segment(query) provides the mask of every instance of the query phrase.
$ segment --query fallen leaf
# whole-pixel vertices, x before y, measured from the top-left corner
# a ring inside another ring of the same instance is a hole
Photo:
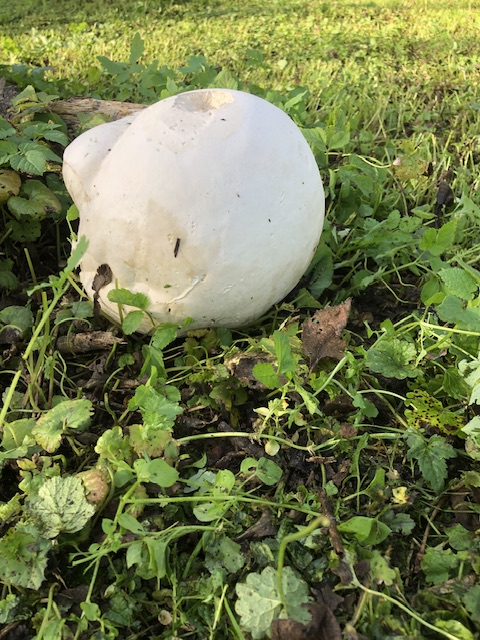
[[[337,593],[333,591],[330,585],[326,581],[321,585],[320,589],[312,589],[312,594],[314,595],[316,603],[325,605],[333,612],[344,602],[344,598]]]
[[[114,336],[111,332],[99,331],[91,331],[75,334],[69,334],[65,336],[60,336],[57,341],[57,348],[60,353],[67,354],[87,353],[92,351],[101,350],[110,350],[114,345],[122,343],[122,339]]]
[[[102,288],[106,286],[112,282],[113,276],[112,271],[108,264],[101,264],[98,268],[92,284],[92,290],[98,294]]]
[[[302,339],[304,352],[309,361],[311,370],[313,370],[320,360],[324,358],[333,358],[339,360],[343,357],[346,346],[345,342],[341,337],[341,333],[345,329],[349,316],[351,305],[351,300],[349,297],[346,301],[339,305],[333,307],[329,307],[316,311],[312,318],[308,318],[303,324],[302,333]]]
[[[339,624],[330,608],[324,604],[315,603],[306,606],[312,615],[311,621],[306,625],[290,619],[286,619],[274,620],[272,624],[272,640],[342,640],[342,634]]]
[[[278,528],[272,522],[272,516],[269,510],[265,509],[258,521],[236,538],[236,541],[242,541],[248,539],[260,539],[262,538],[276,535]]]
[[[99,316],[101,311],[100,307],[99,298],[99,294],[100,290],[112,282],[113,278],[113,274],[111,269],[108,264],[104,263],[104,264],[99,265],[95,276],[92,283],[92,289],[94,292],[93,302],[94,312],[94,316]]]
[[[261,352],[254,352],[252,353],[241,353],[237,354],[225,360],[225,365],[232,376],[236,378],[250,389],[264,391],[268,388],[254,376],[253,371],[254,367],[259,364],[273,364],[274,360],[271,355]]]
[[[337,566],[332,568],[332,573],[339,577],[342,585],[350,585],[353,579],[353,575],[351,570],[347,562],[340,560],[337,565]]]
[[[339,435],[343,438],[349,439],[354,437],[358,434],[358,429],[356,427],[349,423],[345,423],[340,425],[339,431]]]

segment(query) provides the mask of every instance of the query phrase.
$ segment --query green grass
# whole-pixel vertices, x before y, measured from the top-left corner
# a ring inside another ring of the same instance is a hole
[[[0,627],[7,637],[38,640],[138,638],[248,639],[269,637],[274,618],[288,617],[288,631],[277,622],[273,637],[311,637],[343,638],[477,640],[480,636],[480,435],[480,334],[479,75],[477,3],[293,1],[37,2],[20,1],[0,9],[0,73],[24,88],[10,123],[0,119],[0,180],[23,190],[0,204],[0,345],[0,474]],[[148,103],[190,87],[226,86],[252,91],[286,110],[302,129],[318,160],[327,196],[327,222],[316,257],[298,288],[250,328],[197,331],[179,339],[171,326],[141,338],[96,318],[73,270],[84,248],[81,241],[69,260],[76,213],[59,177],[66,126],[48,112],[50,96],[86,95]],[[307,317],[352,297],[352,311],[346,328],[339,321],[326,347],[338,357],[316,360],[320,347],[309,344],[302,330]],[[110,346],[93,353],[71,353],[65,345],[92,330],[106,330]],[[321,622],[304,608],[305,603],[329,606]]]
[[[445,3],[423,2],[348,2],[334,3],[275,0],[271,2],[154,2],[76,3],[63,0],[59,2],[30,3],[21,1],[12,9],[6,9],[0,34],[0,57],[6,63],[21,63],[53,67],[52,76],[68,80],[75,93],[93,87],[88,75],[99,54],[117,60],[124,59],[134,33],[139,30],[146,42],[146,58],[177,69],[192,55],[203,54],[211,64],[224,67],[243,80],[284,91],[298,85],[307,85],[312,95],[312,105],[324,116],[340,101],[350,117],[359,114],[359,125],[379,134],[397,137],[415,127],[428,113],[435,125],[454,130],[460,127],[465,110],[477,108],[478,63],[477,40],[479,21],[477,10],[468,2]],[[264,64],[259,67],[253,64],[251,49],[264,55]]]

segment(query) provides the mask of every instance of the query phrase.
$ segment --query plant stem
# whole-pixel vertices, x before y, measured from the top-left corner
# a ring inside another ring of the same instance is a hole
[[[459,640],[458,637],[451,634],[423,620],[420,615],[396,599],[392,597],[369,588],[360,583],[357,578],[354,578],[353,585],[359,588],[364,592],[370,595],[385,599],[399,608],[422,625],[431,630],[445,637],[449,640]]]
[[[3,426],[4,422],[6,416],[16,388],[19,379],[23,371],[18,370],[15,374],[9,387],[5,397],[3,406],[0,412],[0,430]]]
[[[306,537],[316,529],[319,527],[328,527],[330,524],[329,520],[323,515],[319,515],[307,526],[296,532],[287,535],[281,540],[278,552],[277,575],[277,589],[280,600],[284,609],[286,608],[286,602],[282,582],[282,577],[285,555],[288,544],[295,541]]]
[[[231,609],[227,598],[224,598],[223,605],[225,609],[233,629],[236,634],[238,640],[245,640],[245,636],[244,636],[238,623]]]

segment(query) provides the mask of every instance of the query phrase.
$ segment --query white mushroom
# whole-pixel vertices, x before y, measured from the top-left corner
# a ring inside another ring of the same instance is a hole
[[[114,280],[99,292],[100,307],[112,319],[119,321],[118,305],[107,300],[108,291],[116,287],[146,294],[150,302],[147,309],[156,324],[167,322],[182,323],[188,316],[194,320],[190,328],[214,326],[238,327],[255,320],[294,288],[310,263],[322,231],[324,212],[324,192],[315,159],[300,130],[283,111],[255,95],[224,89],[203,89],[168,98],[121,120],[98,126],[79,136],[64,152],[64,181],[80,213],[79,236],[86,236],[90,244],[81,264],[81,280],[88,294],[93,297],[92,284],[99,265],[109,264]],[[139,329],[146,332],[153,326],[147,319]]]

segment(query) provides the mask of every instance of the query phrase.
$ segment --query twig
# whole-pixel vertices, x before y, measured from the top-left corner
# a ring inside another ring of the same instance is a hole
[[[427,524],[423,535],[421,544],[415,560],[413,572],[418,573],[421,569],[421,562],[425,554],[427,543],[428,538],[430,533],[431,525],[436,516],[439,512],[442,499],[440,499],[439,503],[434,509],[430,518],[427,522]]]
[[[115,337],[111,332],[97,331],[66,335],[59,337],[56,344],[58,351],[63,354],[72,354],[87,353],[91,351],[110,349],[114,344],[123,342],[121,338]]]
[[[319,496],[324,516],[328,519],[329,525],[328,523],[329,532],[333,548],[336,554],[340,557],[344,556],[345,552],[342,540],[337,528],[336,520],[331,511],[328,499],[325,492],[322,488],[319,492]]]

